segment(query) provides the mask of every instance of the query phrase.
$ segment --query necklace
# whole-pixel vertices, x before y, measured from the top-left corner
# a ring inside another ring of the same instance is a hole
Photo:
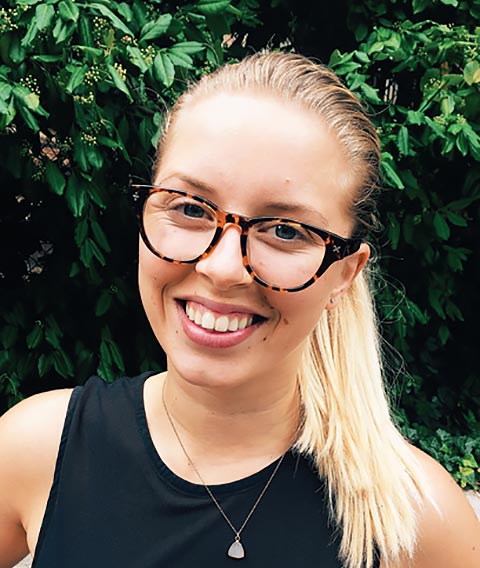
[[[250,519],[268,488],[273,480],[284,458],[285,454],[280,457],[270,477],[246,517],[241,527],[237,530],[224,511],[208,485],[206,483],[190,457],[180,437],[173,420],[168,410],[165,399],[165,380],[162,389],[162,401],[164,409],[173,431],[189,463],[192,467],[205,489],[207,493],[235,535],[234,541],[230,546],[227,552],[228,556],[235,559],[241,559],[245,557],[245,550],[240,540],[241,533]]]

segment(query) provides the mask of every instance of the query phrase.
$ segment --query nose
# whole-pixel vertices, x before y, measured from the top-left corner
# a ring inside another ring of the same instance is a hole
[[[226,225],[222,234],[214,249],[210,252],[208,256],[196,263],[196,271],[209,279],[218,290],[226,290],[234,286],[247,285],[251,283],[252,279],[245,267],[243,261],[240,240],[241,228],[235,225]]]

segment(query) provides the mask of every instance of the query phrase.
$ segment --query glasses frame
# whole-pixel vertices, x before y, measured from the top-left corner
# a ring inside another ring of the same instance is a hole
[[[193,264],[207,257],[212,251],[222,236],[225,226],[229,224],[236,225],[241,229],[240,240],[243,263],[252,280],[269,289],[274,291],[291,293],[303,290],[315,283],[333,263],[357,252],[363,240],[362,238],[345,238],[331,232],[309,224],[288,218],[272,216],[248,217],[224,211],[214,203],[200,196],[186,191],[151,185],[132,184],[132,197],[134,210],[138,220],[140,234],[144,243],[153,254],[161,259],[174,264]],[[302,227],[318,235],[324,240],[326,251],[322,261],[315,274],[303,284],[292,288],[284,288],[270,284],[259,277],[249,263],[247,252],[247,239],[250,228],[254,225],[266,221],[271,221],[281,223],[287,223]],[[170,258],[156,251],[146,235],[143,220],[144,205],[151,194],[162,192],[184,196],[207,206],[213,211],[217,221],[217,227],[209,245],[203,253],[191,260],[179,260]]]

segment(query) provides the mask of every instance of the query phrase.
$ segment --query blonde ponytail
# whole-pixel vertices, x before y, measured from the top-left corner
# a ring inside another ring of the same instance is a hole
[[[332,515],[343,530],[340,553],[348,568],[371,567],[376,547],[387,566],[395,566],[401,555],[412,556],[416,542],[417,526],[416,511],[423,495],[427,494],[427,483],[421,476],[413,454],[392,422],[382,379],[378,337],[374,311],[366,277],[362,273],[342,298],[337,309],[326,311],[311,335],[299,375],[299,383],[304,413],[303,430],[297,444],[298,450],[313,455],[319,471],[327,479]]]

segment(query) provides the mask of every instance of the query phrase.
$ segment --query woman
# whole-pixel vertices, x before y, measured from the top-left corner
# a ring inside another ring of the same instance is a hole
[[[365,239],[374,222],[372,199],[380,161],[376,132],[356,99],[329,70],[297,55],[272,53],[254,56],[204,78],[179,99],[165,125],[151,187],[134,188],[140,220],[139,282],[142,301],[153,330],[167,355],[168,372],[120,380],[109,386],[93,378],[81,389],[44,393],[21,403],[2,418],[0,432],[3,462],[0,467],[0,568],[10,567],[30,550],[35,555],[34,568],[122,566],[134,567],[246,566],[470,568],[480,566],[480,528],[472,510],[451,478],[437,463],[405,442],[392,424],[382,384],[374,317],[364,268],[370,254]]]

